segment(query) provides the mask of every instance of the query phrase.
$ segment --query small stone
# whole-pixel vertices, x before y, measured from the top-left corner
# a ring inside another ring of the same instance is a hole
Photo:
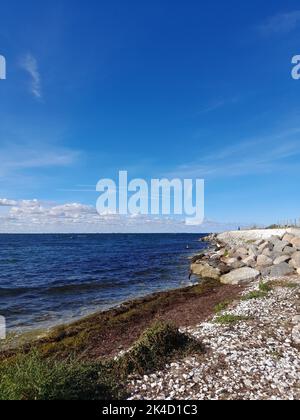
[[[292,340],[295,345],[300,345],[300,324],[299,324],[293,328],[292,333]]]
[[[294,325],[300,324],[300,315],[297,315],[293,317],[292,322]]]
[[[252,386],[252,382],[250,380],[246,379],[245,378],[244,383],[247,388],[251,388]]]

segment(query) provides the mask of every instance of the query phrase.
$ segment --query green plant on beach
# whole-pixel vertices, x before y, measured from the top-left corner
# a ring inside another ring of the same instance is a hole
[[[157,369],[161,368],[170,360],[175,356],[185,355],[189,353],[202,351],[202,347],[199,342],[198,342],[187,335],[179,332],[177,328],[172,325],[158,322],[148,329],[145,332],[130,351],[121,358],[118,363],[118,368],[122,375],[123,376],[134,373],[144,374]]]
[[[264,292],[268,293],[273,289],[269,286],[271,285],[267,282],[262,282],[264,281],[260,282],[259,286],[259,290],[262,292]]]
[[[261,291],[253,291],[251,292],[250,292],[244,296],[243,296],[241,300],[244,301],[252,300],[257,299],[262,299],[267,297],[269,295],[265,292]]]
[[[0,363],[0,400],[106,400],[121,397],[121,387],[114,377],[110,375],[105,366],[98,363],[83,363],[75,360],[63,361],[57,361],[49,359],[45,359],[36,351],[32,351],[31,353],[18,355],[12,359]]]
[[[268,282],[268,285],[272,291],[273,288],[280,287],[285,288],[289,288],[293,289],[299,287],[300,285],[300,283],[293,282],[291,281],[282,280],[278,279],[280,280],[273,280]]]
[[[223,302],[222,302],[215,306],[214,311],[215,313],[219,313],[227,309],[232,302],[230,301],[225,301]]]
[[[46,357],[39,351],[33,350],[26,354],[18,354],[0,362],[0,400],[103,400],[120,399],[126,397],[125,386],[128,376],[133,373],[143,374],[162,368],[171,358],[198,352],[203,350],[201,344],[187,335],[179,332],[177,328],[165,323],[156,323],[146,330],[130,351],[116,360],[111,359],[104,362],[85,363],[76,359],[58,360],[52,357]]]
[[[221,325],[227,325],[234,324],[240,322],[249,320],[249,318],[247,317],[234,315],[228,314],[224,314],[226,315],[222,315],[216,318],[214,322]]]

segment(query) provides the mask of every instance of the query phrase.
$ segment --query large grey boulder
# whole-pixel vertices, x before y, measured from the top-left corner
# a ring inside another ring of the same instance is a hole
[[[293,246],[299,250],[300,250],[300,237],[295,237],[291,242]]]
[[[257,266],[262,268],[263,267],[268,267],[272,265],[273,265],[273,260],[267,256],[265,255],[259,255],[257,258]]]
[[[297,269],[300,268],[300,253],[299,251],[295,253],[292,256],[292,258],[291,263],[293,267]]]
[[[291,257],[290,255],[285,255],[277,257],[274,261],[274,265],[278,265],[279,264],[290,261]]]
[[[196,275],[200,276],[203,278],[207,278],[217,280],[219,280],[221,273],[221,271],[217,268],[215,268],[206,263],[202,263],[200,264],[192,264],[191,267],[191,272]]]
[[[272,253],[274,252],[269,249],[271,248],[265,248],[262,253],[262,255],[266,256],[270,258],[272,257],[274,253]]]
[[[283,241],[278,240],[275,244],[273,249],[274,253],[280,254],[284,251],[282,250],[289,245],[289,242]]]
[[[237,262],[238,260],[237,258],[233,257],[224,257],[220,259],[222,260],[221,261],[230,266],[231,266]]]
[[[240,247],[242,248],[238,248],[235,252],[235,256],[237,257],[244,258],[247,256],[248,256],[248,250],[246,248]]]
[[[259,271],[252,268],[246,267],[234,270],[227,274],[222,276],[220,280],[222,284],[226,284],[237,285],[250,282],[257,279],[260,275]]]
[[[288,246],[284,248],[282,252],[283,254],[284,255],[290,255],[290,256],[295,253],[295,248],[292,246]]]
[[[256,266],[256,257],[250,256],[242,260],[242,263],[246,266],[253,268]]]
[[[271,269],[270,276],[274,278],[281,277],[294,273],[294,269],[288,264],[286,262],[276,265],[274,265]]]
[[[282,237],[277,236],[273,235],[269,238],[269,241],[274,247],[277,243],[278,242],[282,240]]]
[[[238,269],[244,267],[245,267],[245,265],[242,260],[238,260],[238,261],[230,266],[230,268],[234,270],[234,269]]]
[[[288,234],[288,233],[284,235],[283,240],[283,241],[287,242],[291,244],[293,239],[295,239],[295,236],[291,234]]]
[[[265,277],[271,276],[270,275],[271,271],[271,267],[263,267],[265,268],[261,268],[259,269],[262,276]]]
[[[260,253],[258,250],[258,249],[255,245],[252,245],[249,247],[249,251],[248,252],[250,257],[252,257],[256,258]]]
[[[259,246],[258,245],[258,249],[260,253],[264,253],[262,252],[266,249],[270,249],[271,250],[273,246],[269,243],[271,242],[265,241]]]

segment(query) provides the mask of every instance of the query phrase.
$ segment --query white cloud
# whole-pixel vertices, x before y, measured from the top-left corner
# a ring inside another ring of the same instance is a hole
[[[80,152],[61,147],[52,146],[44,144],[32,143],[14,144],[11,143],[0,147],[0,155],[2,158],[0,169],[0,179],[8,176],[14,173],[26,170],[51,167],[66,167],[71,165],[76,162],[80,155]]]
[[[28,53],[22,58],[21,62],[21,66],[29,75],[31,79],[30,88],[32,95],[38,99],[42,99],[41,77],[39,72],[37,60],[36,59],[32,54]]]
[[[261,35],[266,36],[277,34],[287,33],[291,32],[297,28],[300,23],[300,10],[294,10],[294,11],[282,13],[272,16],[263,23],[258,26],[258,30]]]
[[[189,233],[187,232],[195,233],[217,231],[222,231],[228,229],[237,228],[238,223],[230,224],[223,224],[207,220],[203,225],[196,227],[186,226],[184,220],[164,217],[166,218],[147,216],[123,216],[108,214],[99,216],[94,207],[78,203],[68,203],[61,205],[51,204],[37,200],[23,200],[19,201],[9,201],[12,205],[5,214],[0,213],[0,232],[3,233]],[[1,199],[4,203],[10,200]]]
[[[227,177],[234,177],[238,176],[263,174],[277,172],[279,167],[281,170],[285,169],[290,171],[298,168],[287,159],[300,156],[300,129],[296,128],[273,136],[238,142],[232,145],[216,150],[216,152],[202,157],[198,160],[180,165],[175,171],[165,176],[171,177],[190,177],[194,178]]]
[[[236,97],[226,98],[220,98],[212,102],[207,106],[202,108],[197,114],[197,115],[206,114],[211,112],[216,111],[229,105],[234,105],[238,103],[240,99],[238,96],[234,96]]]
[[[6,199],[1,199],[0,197],[0,206],[7,207],[9,207],[17,205],[17,202],[12,200]]]

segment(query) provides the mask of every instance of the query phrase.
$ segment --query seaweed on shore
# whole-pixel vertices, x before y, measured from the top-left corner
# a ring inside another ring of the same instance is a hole
[[[44,338],[33,342],[24,347],[24,350],[28,351],[32,348],[36,348],[43,354],[48,357],[54,356],[63,359],[71,355],[88,360],[97,360],[102,355],[104,347],[110,345],[113,338],[117,343],[115,348],[118,349],[118,338],[126,335],[128,341],[129,347],[137,340],[141,333],[154,322],[163,319],[163,315],[165,311],[187,301],[204,296],[224,286],[213,280],[203,280],[199,285],[182,289],[159,293],[137,300],[127,303],[118,308],[102,313],[90,316],[69,325],[63,325],[55,328]],[[132,333],[131,337],[128,337],[127,331],[131,329]]]
[[[167,362],[171,360],[175,356],[179,357],[191,353],[196,352],[198,353],[203,351],[202,345],[197,341],[186,334],[181,333],[177,328],[172,325],[158,322],[154,324],[142,334],[140,338],[135,344],[132,349],[121,358],[118,360],[118,368],[127,375],[132,373],[145,374],[157,369],[163,368]]]
[[[116,359],[89,363],[70,358],[65,360],[58,360],[54,358],[46,358],[39,351],[35,350],[22,354],[18,354],[0,363],[0,400],[102,400],[121,399],[126,397],[126,385],[129,375],[133,373],[143,374],[162,368],[166,362],[174,357],[179,357],[191,353],[202,351],[202,346],[188,336],[179,332],[178,329],[168,324],[160,323],[155,323],[143,334],[130,351]]]

